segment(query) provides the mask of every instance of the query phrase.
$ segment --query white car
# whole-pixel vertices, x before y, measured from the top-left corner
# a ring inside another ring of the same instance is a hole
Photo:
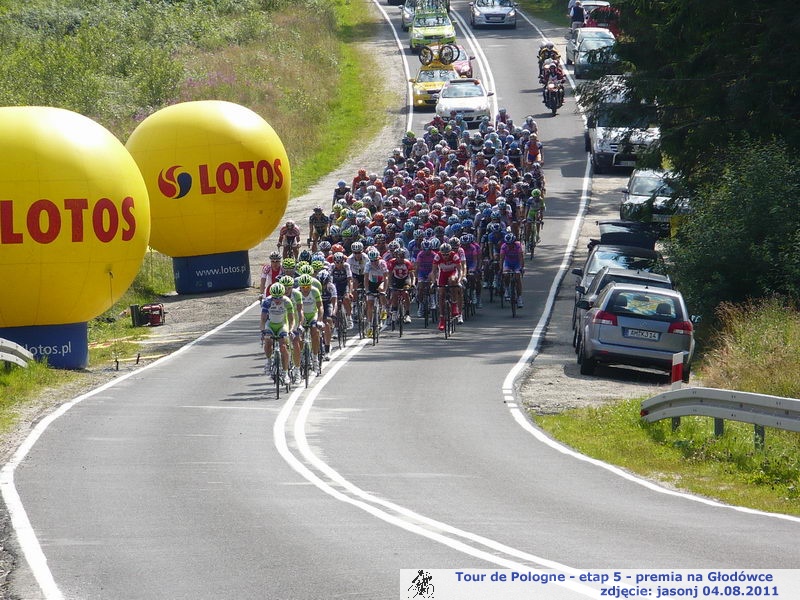
[[[469,127],[477,127],[484,116],[492,118],[492,112],[489,97],[495,94],[491,91],[487,91],[478,79],[470,78],[459,78],[447,82],[440,92],[436,107],[436,113],[447,121],[452,115],[461,114]]]
[[[480,26],[490,26],[495,25],[516,28],[517,20],[517,4],[511,0],[476,0],[469,3],[470,9],[470,22],[473,27]]]

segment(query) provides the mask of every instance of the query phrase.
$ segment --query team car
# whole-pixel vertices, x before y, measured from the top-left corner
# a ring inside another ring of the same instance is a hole
[[[412,51],[416,51],[424,46],[429,46],[437,44],[446,44],[455,42],[455,30],[451,20],[446,11],[428,12],[421,12],[418,8],[410,27],[410,46]]]
[[[415,78],[408,80],[412,83],[413,99],[414,107],[435,107],[440,93],[444,85],[449,81],[453,79],[457,79],[459,75],[453,64],[445,65],[437,62],[421,66]]]
[[[459,78],[447,82],[440,93],[436,106],[436,114],[448,120],[454,114],[460,113],[469,127],[477,127],[484,116],[492,118],[492,112],[489,97],[495,93],[487,90],[478,79],[470,78]]]
[[[512,28],[516,28],[517,22],[517,4],[511,0],[476,0],[470,3],[470,22],[472,27],[481,26],[506,26]]]

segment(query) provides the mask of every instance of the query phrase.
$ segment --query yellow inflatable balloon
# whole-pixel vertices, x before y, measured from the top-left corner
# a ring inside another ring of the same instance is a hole
[[[171,257],[191,257],[245,251],[257,245],[275,229],[285,211],[290,194],[291,176],[288,158],[280,138],[264,119],[249,109],[233,103],[221,101],[197,101],[178,104],[162,109],[145,119],[131,135],[126,146],[138,164],[149,189],[152,217],[151,247]]]
[[[62,109],[46,107],[0,107],[0,283],[0,328],[83,323],[107,310],[127,290],[139,269],[148,245],[150,218],[147,188],[136,164],[121,142],[102,126],[87,117]]]

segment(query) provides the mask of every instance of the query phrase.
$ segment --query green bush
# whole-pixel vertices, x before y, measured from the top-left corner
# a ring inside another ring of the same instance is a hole
[[[797,209],[797,199],[800,195],[800,160],[781,143],[757,144],[745,139],[733,143],[720,154],[723,158],[713,182],[700,189],[692,199],[693,214],[681,227],[669,250],[674,266],[675,277],[693,309],[708,317],[713,317],[715,308],[723,301],[737,303],[752,298],[762,298],[777,294],[797,299],[800,292],[800,213]]]

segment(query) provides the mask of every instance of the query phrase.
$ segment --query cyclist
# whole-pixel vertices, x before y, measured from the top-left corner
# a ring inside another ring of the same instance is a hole
[[[300,315],[300,325],[305,326],[309,326],[312,338],[311,342],[313,356],[318,356],[320,345],[320,324],[318,320],[323,314],[323,310],[322,296],[319,290],[313,286],[314,278],[308,274],[304,274],[297,279],[297,283],[300,293],[300,299],[295,305],[297,313]]]
[[[316,276],[321,285],[321,296],[323,309],[322,314],[322,319],[324,336],[323,355],[323,360],[330,360],[329,354],[333,328],[333,316],[337,310],[338,294],[337,288],[332,281],[330,273],[327,269],[323,269],[318,272]]]
[[[280,230],[279,234],[278,247],[283,247],[283,258],[287,258],[291,255],[294,259],[298,259],[301,232],[294,222],[293,220],[288,220]]]
[[[502,265],[502,270],[504,277],[508,274],[509,284],[505,291],[505,299],[510,301],[510,285],[515,285],[517,293],[517,308],[523,308],[522,293],[522,279],[521,275],[524,270],[524,250],[520,242],[516,240],[516,236],[512,233],[507,233],[504,238],[504,242],[500,249],[500,258]]]
[[[475,240],[474,234],[467,234],[461,235],[461,247],[464,253],[467,276],[467,282],[472,275],[472,289],[474,293],[476,308],[482,308],[481,297],[481,293],[482,287],[481,283],[482,277],[481,268],[482,264],[481,247]],[[466,293],[471,293],[468,288]]]
[[[440,318],[438,327],[439,331],[444,331],[445,327],[445,315],[443,314],[445,303],[445,286],[459,287],[460,257],[458,253],[454,253],[452,248],[449,243],[445,243],[440,246],[439,251],[435,256],[431,278],[438,287],[437,291],[439,306],[443,308],[440,312]],[[459,322],[463,322],[458,306],[458,303],[454,301],[452,304],[452,315],[458,317]]]
[[[544,199],[539,189],[533,189],[529,198],[526,204],[527,211],[525,221],[525,227],[526,239],[528,239],[531,231],[535,231],[535,244],[540,242],[539,232],[546,207]],[[538,221],[540,227],[535,227]]]
[[[430,275],[433,269],[433,262],[436,254],[433,249],[433,242],[429,239],[423,239],[420,243],[421,250],[417,254],[414,261],[417,281],[417,294],[418,306],[417,317],[423,317],[423,304],[427,296],[430,292]],[[435,296],[431,304],[431,308],[435,308]]]
[[[265,296],[272,284],[278,281],[278,280],[284,273],[280,255],[276,250],[269,255],[269,263],[262,266],[259,291],[262,300]]]
[[[289,355],[286,342],[290,331],[293,327],[294,321],[294,314],[290,298],[286,296],[286,288],[280,283],[276,282],[269,287],[269,295],[262,301],[260,322],[264,352],[267,358],[267,373],[271,368],[271,360],[273,349],[273,336],[277,336],[279,340],[282,366],[282,383],[285,384],[287,380],[289,367]]]
[[[285,275],[279,279],[279,283],[283,284],[286,291],[285,295],[290,299],[290,306],[293,316],[293,326],[290,330],[289,337],[292,345],[293,365],[299,365],[301,348],[300,343],[300,319],[299,315],[296,311],[296,305],[302,299],[299,291],[295,285],[295,279],[293,276]]]
[[[336,252],[333,256],[333,267],[330,269],[331,279],[337,290],[337,297],[344,307],[346,315],[347,321],[346,325],[349,330],[353,327],[352,314],[352,305],[351,296],[353,291],[352,272],[346,257],[343,252]]]
[[[372,325],[373,313],[375,309],[375,297],[381,298],[380,293],[385,295],[386,285],[386,278],[388,274],[388,268],[379,251],[373,247],[367,253],[368,262],[364,270],[363,280],[367,295],[367,320],[368,326],[367,337],[372,336]],[[384,300],[379,300],[379,305],[378,309],[383,313],[385,310]]]
[[[394,258],[388,261],[387,266],[389,274],[390,294],[391,292],[390,304],[393,321],[397,318],[398,306],[398,297],[401,296],[401,292],[406,292],[402,295],[405,311],[404,323],[411,323],[410,311],[410,297],[407,291],[414,286],[414,272],[412,262],[406,258],[407,254],[406,250],[402,248],[397,248],[394,253]]]
[[[330,218],[324,214],[322,206],[317,205],[313,210],[313,214],[309,217],[310,243],[312,252],[316,252],[318,243],[327,233],[328,228],[330,224]]]

